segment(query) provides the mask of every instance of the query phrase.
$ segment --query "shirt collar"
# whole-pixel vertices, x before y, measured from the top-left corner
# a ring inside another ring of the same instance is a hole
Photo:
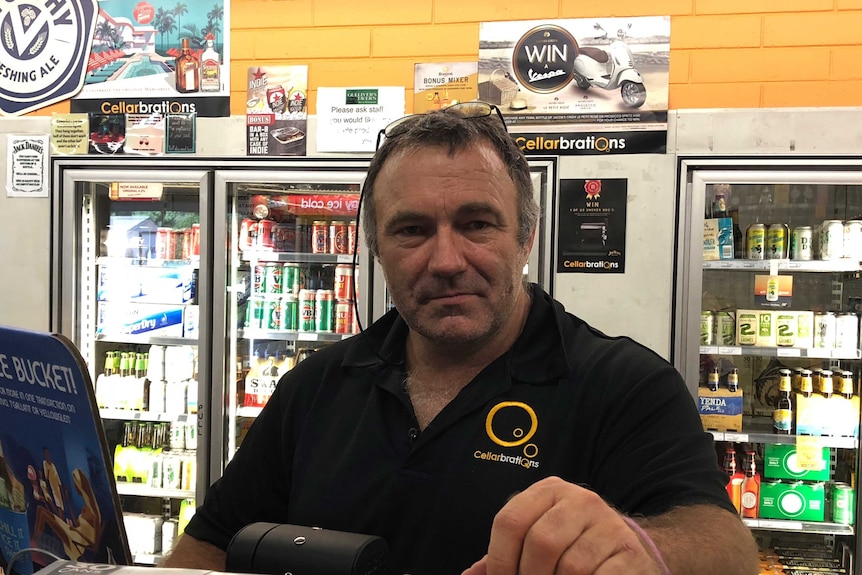
[[[571,370],[564,339],[571,327],[571,323],[564,308],[536,284],[529,286],[532,291],[532,299],[526,323],[521,333],[509,352],[509,368],[512,379],[533,384],[553,383],[558,378]],[[394,308],[356,337],[346,354],[343,365],[353,367],[368,367],[385,363],[402,366],[404,362],[404,348],[408,327]]]

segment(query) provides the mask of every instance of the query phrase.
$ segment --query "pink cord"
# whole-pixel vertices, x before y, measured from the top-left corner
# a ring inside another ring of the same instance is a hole
[[[622,516],[622,518],[631,529],[637,533],[648,546],[654,556],[657,563],[661,571],[662,575],[671,575],[671,573],[663,559],[662,555],[649,535],[640,525],[631,518],[627,516]]]

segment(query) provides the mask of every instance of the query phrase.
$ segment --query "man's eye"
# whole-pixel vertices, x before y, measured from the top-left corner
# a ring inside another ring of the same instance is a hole
[[[471,230],[483,230],[491,226],[490,222],[479,220],[475,220],[477,221],[472,221],[467,223],[466,227]]]
[[[400,235],[413,236],[421,233],[421,228],[418,226],[405,226],[398,231],[399,236]]]

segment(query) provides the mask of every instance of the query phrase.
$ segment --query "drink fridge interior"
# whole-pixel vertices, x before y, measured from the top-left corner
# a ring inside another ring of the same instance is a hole
[[[685,343],[674,358],[690,387],[696,387],[696,397],[704,426],[716,439],[716,458],[728,474],[728,495],[759,541],[765,572],[782,572],[781,568],[833,568],[856,574],[859,543],[857,532],[859,448],[860,313],[862,309],[862,175],[820,162],[802,168],[764,161],[756,167],[692,159],[683,178],[688,191],[690,241],[683,248],[683,302],[677,309]]]

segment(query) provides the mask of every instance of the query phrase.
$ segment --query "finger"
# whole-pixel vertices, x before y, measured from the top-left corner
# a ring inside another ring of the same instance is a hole
[[[589,524],[588,528],[578,537],[574,539],[568,549],[564,551],[557,565],[557,574],[587,573],[592,574],[603,573],[613,565],[627,565],[627,570],[618,572],[628,575],[639,573],[653,573],[654,565],[651,557],[644,549],[639,538],[620,517],[614,513],[615,517],[611,517]],[[611,569],[609,573],[616,572]]]
[[[462,575],[487,575],[487,554],[484,557],[475,563],[469,568],[462,572]]]

